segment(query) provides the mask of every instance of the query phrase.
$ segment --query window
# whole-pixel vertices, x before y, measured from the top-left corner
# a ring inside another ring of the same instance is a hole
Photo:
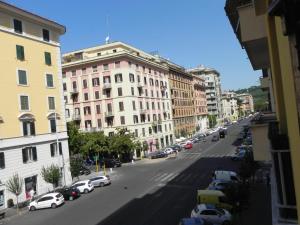
[[[116,53],[118,51],[115,49],[113,49],[113,53]]]
[[[131,87],[131,93],[133,97],[134,95],[134,87]]]
[[[43,40],[49,42],[50,40],[50,35],[49,30],[45,29],[42,30],[43,34]]]
[[[122,96],[122,88],[118,88],[118,96]]]
[[[78,82],[74,81],[72,83],[73,90],[76,90],[77,88],[77,83]]]
[[[101,113],[101,110],[100,105],[96,105],[96,113],[99,114]]]
[[[95,99],[99,99],[100,98],[99,93],[99,91],[95,91]]]
[[[155,86],[159,86],[159,84],[158,80],[155,80]]]
[[[159,91],[157,91],[156,94],[157,94],[157,98],[159,98]]]
[[[148,91],[149,90],[145,89],[145,96],[148,97]]]
[[[160,102],[157,102],[157,106],[160,111]]]
[[[115,83],[121,83],[123,81],[122,78],[122,74],[115,74]]]
[[[29,110],[29,97],[27,96],[20,96],[21,111],[22,110]]]
[[[19,20],[15,19],[13,20],[14,26],[14,31],[17,33],[22,34],[23,32],[22,26],[22,22]]]
[[[62,155],[62,143],[60,142],[58,142],[58,146],[59,146],[57,149],[57,143],[51,143],[50,146],[50,151],[51,157],[56,157],[54,156]]]
[[[83,81],[83,88],[87,88],[87,80],[85,78]]]
[[[151,97],[153,98],[154,97],[154,93],[152,89],[151,91]]]
[[[146,102],[146,107],[148,111],[149,109],[149,102]]]
[[[116,61],[118,62],[115,62],[115,68],[120,68],[120,61]]]
[[[131,83],[134,83],[135,81],[134,74],[129,73],[131,74],[129,74],[129,79]]]
[[[109,70],[109,65],[107,64],[103,64],[103,69],[105,70]]]
[[[53,76],[52,74],[46,74],[46,79],[47,87],[54,87]]]
[[[99,86],[100,82],[99,78],[93,78],[92,81],[93,87],[98,86]]]
[[[145,128],[142,128],[142,136],[145,137]]]
[[[138,116],[137,115],[133,115],[133,121],[135,123],[133,124],[138,123]]]
[[[135,137],[138,137],[138,129],[135,129]]]
[[[124,125],[125,125],[125,116],[121,116],[120,119],[121,124]]]
[[[82,68],[82,74],[86,74],[86,68]]]
[[[50,125],[50,129],[51,133],[56,133],[56,120],[54,119],[49,119]]]
[[[128,66],[131,67],[132,65],[132,64],[129,60],[128,62]]]
[[[22,151],[23,163],[29,163],[27,162],[37,161],[37,152],[36,147],[25,147],[27,148],[23,148]]]
[[[88,101],[88,100],[89,96],[88,98],[88,93],[84,93],[84,100],[87,101]]]
[[[135,101],[132,101],[133,110],[137,110],[136,109]]]
[[[123,102],[119,102],[119,111],[124,111],[124,103]]]
[[[16,45],[16,51],[17,59],[22,61],[25,60],[24,47],[20,45]]]
[[[48,102],[49,110],[55,110],[55,98],[53,97],[48,97]]]
[[[26,71],[22,70],[18,70],[18,81],[19,85],[25,85],[29,84],[27,82],[27,76]]]
[[[102,125],[101,119],[97,119],[97,125],[99,129],[100,127],[101,129]]]
[[[45,64],[49,66],[51,65],[51,53],[47,52],[44,53],[45,59]]]
[[[0,152],[0,169],[4,169],[5,167],[5,159],[4,152]]]
[[[70,110],[69,109],[65,109],[65,115],[68,119],[70,116]]]
[[[71,71],[72,76],[76,76],[76,70],[72,70],[74,71]]]
[[[64,103],[68,103],[68,97],[66,96],[64,96]]]
[[[93,67],[92,65],[92,70],[93,72],[97,72],[98,71],[97,66],[98,65],[94,65]]]
[[[143,102],[142,101],[138,102],[140,103],[140,109],[143,109]]]
[[[152,133],[152,129],[153,128],[149,127],[149,132],[150,136]]]
[[[90,115],[91,113],[90,107],[89,106],[85,106],[87,107],[84,107],[84,115]]]
[[[150,86],[153,86],[153,79],[151,77],[149,80]]]
[[[152,110],[156,109],[155,108],[155,104],[156,103],[152,102]]]
[[[23,132],[23,136],[28,136],[35,135],[35,126],[34,121],[24,121],[22,122]]]

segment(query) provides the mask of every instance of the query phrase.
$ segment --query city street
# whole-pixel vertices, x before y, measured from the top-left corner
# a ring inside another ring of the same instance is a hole
[[[27,212],[21,216],[12,218],[3,224],[24,225],[124,225],[172,225],[177,224],[180,218],[189,217],[192,209],[196,203],[196,193],[197,189],[206,188],[210,181],[212,172],[216,169],[225,169],[236,170],[238,165],[237,162],[233,162],[230,157],[234,152],[235,147],[233,144],[242,126],[245,122],[238,125],[234,125],[228,129],[228,134],[225,139],[221,139],[217,142],[211,142],[212,135],[208,137],[206,142],[195,144],[192,150],[186,150],[181,152],[176,156],[165,159],[148,160],[138,162],[115,169],[115,176],[113,176],[111,185],[101,188],[97,188],[89,194],[84,194],[78,199],[71,202],[66,202],[63,206],[56,209],[48,209],[31,212]]]

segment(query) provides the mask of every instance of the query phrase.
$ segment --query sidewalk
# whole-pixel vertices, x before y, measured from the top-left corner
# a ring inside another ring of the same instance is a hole
[[[268,186],[264,183],[255,183],[257,184],[252,184],[250,188],[250,195],[249,204],[248,208],[243,210],[238,217],[236,225],[252,225],[256,224],[267,225],[272,225],[272,221],[271,200],[271,193],[270,186]]]
[[[9,208],[5,209],[6,211],[5,217],[2,219],[0,219],[0,225],[5,224],[11,219],[17,216],[23,215],[24,214],[28,212],[28,208],[26,207],[24,207],[18,210],[20,211],[18,213],[17,210],[14,206],[13,208]]]

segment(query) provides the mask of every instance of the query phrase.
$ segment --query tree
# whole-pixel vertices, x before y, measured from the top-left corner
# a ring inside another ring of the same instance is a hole
[[[51,183],[53,185],[53,189],[54,188],[58,186],[59,179],[61,178],[60,168],[57,166],[53,164],[52,165],[46,168],[43,165],[42,169],[41,174],[43,178],[47,183]]]
[[[212,128],[216,126],[217,122],[217,120],[216,115],[208,115],[209,125],[210,128]]]
[[[100,154],[109,152],[109,141],[107,136],[105,136],[103,132],[93,132],[91,133],[86,133],[82,136],[83,144],[80,152],[84,155],[90,155],[88,154],[98,155]]]
[[[70,169],[72,178],[77,177],[79,180],[78,176],[79,178],[81,168],[82,166],[82,159],[74,157],[71,157],[70,160]]]
[[[17,212],[19,208],[18,200],[18,196],[22,193],[23,180],[18,174],[14,174],[6,183],[7,190],[14,194],[15,195],[17,200],[16,199],[17,203]]]
[[[70,122],[68,123],[67,124],[67,130],[69,138],[68,140],[69,144],[69,148],[71,155],[80,153],[80,150],[83,143],[82,142],[82,136],[83,136],[79,131],[76,124],[74,122]]]

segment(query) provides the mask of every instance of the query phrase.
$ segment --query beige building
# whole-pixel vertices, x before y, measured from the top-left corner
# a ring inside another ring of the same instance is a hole
[[[238,98],[242,101],[241,102],[240,108],[244,115],[248,115],[254,112],[254,104],[252,95],[247,93],[242,93],[244,94],[238,94],[237,97]]]
[[[222,117],[224,118],[224,122],[229,122],[236,121],[238,118],[239,114],[238,105],[237,94],[233,92],[226,91],[222,93],[222,107],[223,113]]]
[[[2,73],[0,85],[0,180],[0,209],[7,207],[7,200],[11,198],[16,203],[14,195],[7,190],[5,184],[15,173],[25,182],[18,200],[23,201],[30,198],[29,192],[33,188],[37,195],[43,194],[53,188],[52,184],[46,183],[40,174],[43,166],[47,167],[53,164],[60,168],[62,176],[60,184],[69,185],[72,181],[69,167],[69,158],[68,139],[66,128],[62,90],[62,81],[59,36],[65,33],[65,27],[59,24],[1,1],[0,6],[0,44],[1,48],[0,65]]]

